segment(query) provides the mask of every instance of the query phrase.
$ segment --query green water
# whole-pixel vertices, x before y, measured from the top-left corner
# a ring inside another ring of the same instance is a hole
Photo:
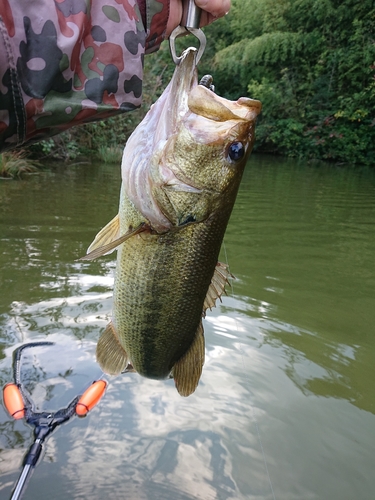
[[[236,279],[222,304],[206,316],[206,362],[197,392],[187,399],[179,397],[172,381],[151,381],[132,373],[109,379],[109,387],[103,400],[85,419],[74,419],[54,432],[44,447],[45,453],[26,490],[24,500],[66,499],[115,500],[259,499],[272,500],[372,500],[375,496],[375,172],[367,169],[311,164],[271,157],[253,156],[247,168],[225,239],[221,260],[227,260]],[[0,181],[0,380],[3,385],[12,379],[11,362],[14,348],[27,341],[50,339],[57,345],[25,352],[23,377],[39,409],[54,409],[63,406],[101,374],[95,362],[95,344],[111,313],[111,294],[115,264],[112,255],[91,263],[76,262],[99,229],[117,213],[119,186],[119,166],[78,165],[61,167],[20,182]],[[32,429],[22,421],[12,421],[0,404],[0,498],[7,500],[20,472],[21,459],[32,440]]]

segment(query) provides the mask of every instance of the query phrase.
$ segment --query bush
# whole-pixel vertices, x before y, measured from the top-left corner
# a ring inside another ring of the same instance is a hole
[[[235,98],[247,94],[262,101],[263,109],[256,131],[257,139],[255,146],[258,151],[266,151],[296,156],[311,157],[337,161],[375,165],[375,46],[374,41],[375,7],[372,0],[342,0],[261,0],[233,0],[233,9],[225,21],[226,31],[220,45],[227,45],[214,56],[215,70],[220,81],[216,83],[226,97]]]

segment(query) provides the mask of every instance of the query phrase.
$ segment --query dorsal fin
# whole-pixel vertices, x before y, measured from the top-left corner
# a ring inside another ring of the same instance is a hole
[[[227,265],[220,262],[218,262],[215,268],[206,296],[203,306],[203,311],[202,315],[205,316],[206,311],[209,307],[210,311],[216,304],[216,300],[220,299],[221,302],[221,295],[226,292],[225,287],[229,282],[229,278],[235,278],[229,271]]]
[[[131,228],[123,235],[113,240],[109,240],[109,236],[108,238],[109,242],[101,246],[97,243],[105,241],[105,231],[101,237],[96,241],[99,236],[115,219],[115,218],[106,226],[100,231],[94,241],[88,249],[88,254],[78,259],[79,261],[92,260],[99,257],[110,253],[117,247],[129,238],[146,230],[148,226],[144,223],[142,223],[135,229]],[[110,234],[110,229],[108,229],[108,235]]]

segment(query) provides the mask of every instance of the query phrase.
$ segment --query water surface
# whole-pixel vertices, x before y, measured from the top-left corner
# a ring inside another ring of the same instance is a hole
[[[37,466],[24,496],[25,500],[93,499],[185,500],[189,499],[366,500],[374,498],[375,434],[375,172],[367,169],[305,163],[273,157],[253,156],[248,165],[227,232],[221,259],[228,262],[236,280],[222,304],[208,314],[204,324],[206,340],[206,361],[198,391],[188,398],[180,398],[172,381],[147,380],[133,373],[109,378],[109,387],[103,401],[84,419],[76,418],[58,429],[47,441],[42,462]],[[112,255],[91,263],[76,262],[100,228],[116,214],[120,185],[118,166],[78,165],[63,166],[20,182],[0,181],[0,380],[2,384],[12,380],[12,351],[24,342],[49,339],[57,344],[52,347],[35,349],[25,354],[23,377],[39,409],[55,409],[65,405],[101,374],[95,360],[95,344],[110,315],[115,264]],[[32,430],[22,421],[13,421],[0,405],[0,498],[8,498],[19,474],[23,455],[32,441]]]

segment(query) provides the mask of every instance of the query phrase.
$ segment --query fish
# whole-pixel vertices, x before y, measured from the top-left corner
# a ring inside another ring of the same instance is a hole
[[[185,398],[194,392],[200,380],[205,356],[205,345],[202,319],[221,297],[231,277],[227,264],[218,262],[218,256],[246,162],[253,145],[256,118],[261,110],[261,103],[257,100],[244,97],[231,101],[217,95],[205,76],[199,84],[195,59],[197,49],[189,48],[184,52],[169,84],[127,141],[121,163],[122,181],[118,214],[98,233],[82,260],[90,260],[117,250],[112,317],[98,341],[96,352],[97,360],[103,371],[112,375],[132,371],[151,379],[173,378],[178,393]]]

